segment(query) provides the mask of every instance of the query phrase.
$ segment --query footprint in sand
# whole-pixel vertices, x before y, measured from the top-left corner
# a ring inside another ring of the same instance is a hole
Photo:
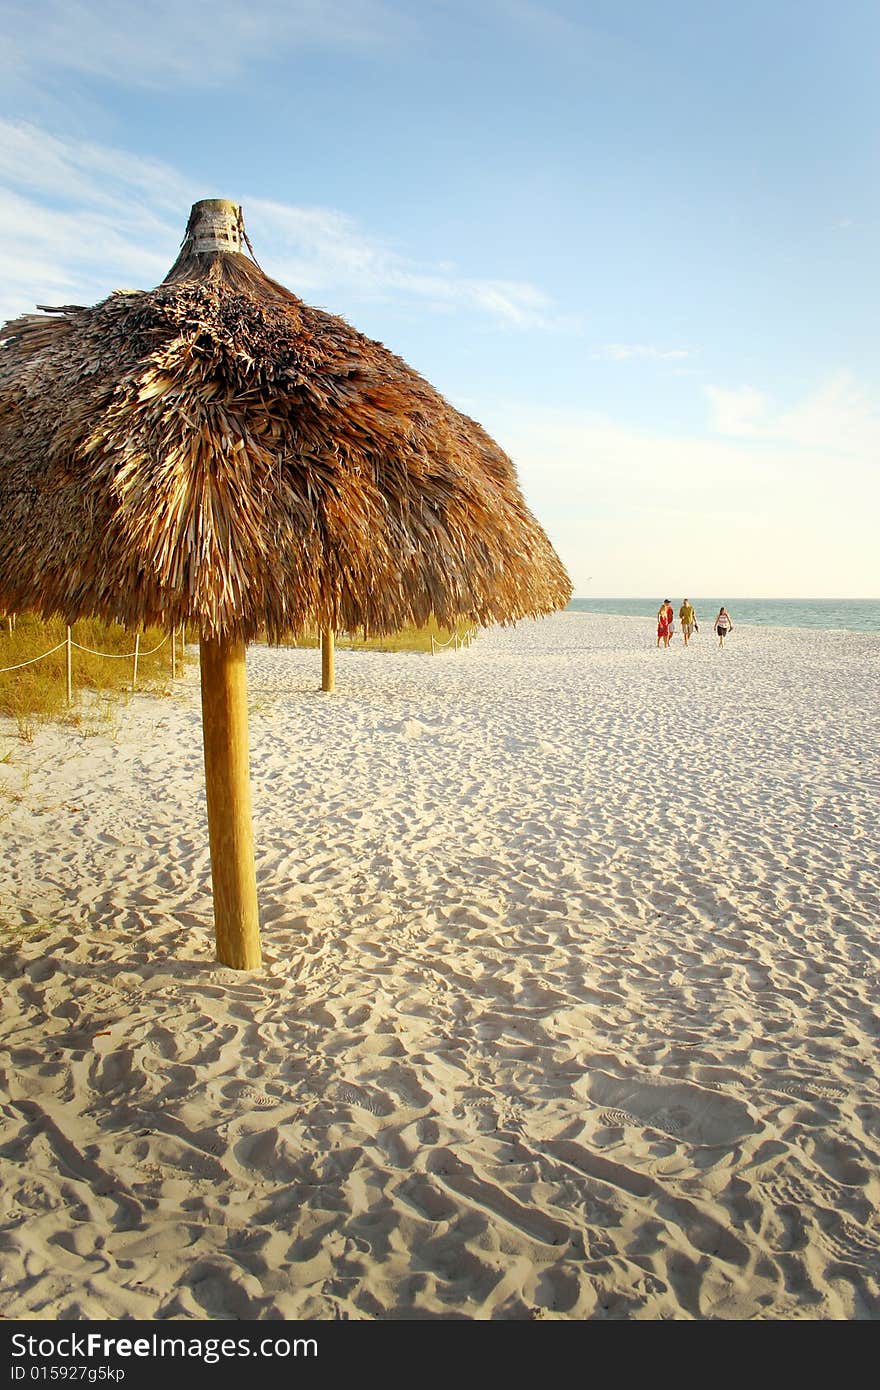
[[[683,1107],[676,1109],[661,1109],[655,1112],[652,1121],[652,1127],[661,1131],[675,1138],[684,1137],[691,1118],[690,1113]]]
[[[835,1257],[842,1261],[863,1261],[875,1266],[880,1254],[880,1234],[858,1225],[839,1214],[835,1214],[826,1225],[824,1232],[824,1240]]]
[[[633,1115],[626,1111],[618,1109],[608,1109],[602,1111],[598,1118],[600,1124],[612,1127],[621,1127],[638,1126],[639,1122]]]
[[[814,1101],[818,1099],[845,1100],[848,1094],[844,1087],[803,1082],[801,1083],[786,1083],[779,1086],[771,1086],[771,1088],[799,1100]]]
[[[345,1104],[359,1107],[378,1117],[384,1117],[390,1114],[394,1108],[386,1098],[378,1094],[372,1094],[360,1087],[347,1083],[340,1083],[337,1088],[337,1098]]]
[[[688,1082],[666,1083],[638,1077],[620,1078],[596,1071],[587,1081],[586,1092],[592,1101],[602,1107],[602,1115],[612,1114],[626,1117],[623,1123],[655,1128],[691,1144],[710,1145],[730,1143],[756,1131],[758,1126],[744,1103],[733,1098]]]
[[[228,1098],[245,1103],[256,1108],[270,1108],[279,1104],[280,1100],[252,1086],[246,1086],[235,1091],[227,1093]]]

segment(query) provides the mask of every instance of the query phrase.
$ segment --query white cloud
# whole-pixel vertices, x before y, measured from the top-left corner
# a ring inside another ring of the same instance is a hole
[[[6,0],[4,7],[5,66],[11,74],[38,77],[47,69],[65,69],[136,87],[163,88],[180,85],[214,86],[230,80],[250,63],[304,46],[373,47],[412,31],[411,21],[377,0],[252,0],[247,5],[237,0],[81,0]]]
[[[118,286],[154,285],[162,278],[176,255],[191,202],[199,196],[223,196],[226,191],[200,188],[167,164],[96,144],[66,140],[32,125],[0,121],[0,227],[8,263],[0,305],[3,320],[48,299],[91,303]],[[432,309],[478,314],[505,327],[523,329],[570,327],[539,288],[529,283],[468,276],[447,265],[423,265],[361,230],[355,220],[338,210],[302,207],[241,194],[249,233],[264,270],[298,293],[327,295],[339,301],[381,297],[418,303]]]
[[[712,428],[720,434],[740,437],[760,435],[762,422],[766,419],[769,403],[765,395],[754,388],[746,386],[738,388],[722,388],[709,385],[704,388],[713,413]]]
[[[247,205],[248,224],[254,241],[273,246],[273,275],[298,292],[348,289],[364,297],[415,297],[439,308],[475,309],[513,327],[538,329],[569,326],[539,289],[528,283],[463,276],[448,266],[422,267],[381,242],[364,235],[351,217],[333,210],[297,207],[252,198]]]
[[[117,287],[156,283],[168,268],[181,238],[180,209],[188,207],[190,191],[182,177],[162,163],[86,142],[68,141],[27,124],[0,121],[0,233],[6,253],[0,309],[2,320],[32,308],[37,302],[92,302]]]
[[[0,187],[0,233],[7,256],[0,297],[0,321],[31,309],[38,303],[92,303],[116,288],[156,284],[163,277],[173,258],[157,249],[158,231],[155,218],[147,208],[122,210],[115,216],[108,208],[50,208]],[[170,248],[175,246],[174,237],[167,228],[164,236]]]
[[[157,207],[174,212],[187,192],[186,182],[180,174],[160,161],[133,155],[126,151],[89,142],[59,138],[31,123],[0,120],[0,184],[13,186],[20,191],[41,195],[56,203],[63,201],[86,202],[93,209],[105,208],[117,215],[127,200],[133,200],[142,208]]]
[[[876,461],[880,453],[880,396],[857,382],[849,372],[836,372],[815,390],[789,408],[778,407],[767,394],[750,386],[733,389],[711,386],[705,388],[712,411],[712,427],[719,433],[734,437],[775,442],[800,451],[808,467],[823,466],[822,459],[846,458],[867,470],[876,471]]]

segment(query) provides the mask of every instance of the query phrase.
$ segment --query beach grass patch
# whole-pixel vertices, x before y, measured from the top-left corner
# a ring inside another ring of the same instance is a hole
[[[0,625],[0,714],[15,721],[20,739],[32,742],[37,726],[51,720],[67,721],[85,732],[102,731],[113,721],[105,702],[83,699],[84,695],[99,693],[124,699],[132,691],[135,638],[140,637],[136,689],[158,693],[169,678],[170,642],[160,628],[150,627],[137,634],[119,625],[90,618],[73,624],[71,663],[73,703],[67,704],[67,626],[61,618],[43,620],[32,614],[18,614],[11,632],[8,624]]]
[[[432,648],[432,638],[437,645],[446,646],[455,638],[462,642],[474,629],[462,620],[454,628],[442,627],[433,617],[427,624],[420,626],[407,626],[394,633],[375,637],[366,637],[357,633],[339,632],[335,634],[336,649],[395,652],[430,652]],[[285,644],[305,648],[318,648],[320,644],[320,635],[317,630],[309,629],[291,634]]]

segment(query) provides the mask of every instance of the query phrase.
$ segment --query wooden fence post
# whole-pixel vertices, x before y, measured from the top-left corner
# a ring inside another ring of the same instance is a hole
[[[135,639],[135,646],[133,658],[132,691],[136,688],[138,668],[139,646],[140,634],[136,632]]]
[[[72,704],[72,638],[71,627],[67,625],[66,632],[66,671],[67,693],[67,701],[68,705]]]

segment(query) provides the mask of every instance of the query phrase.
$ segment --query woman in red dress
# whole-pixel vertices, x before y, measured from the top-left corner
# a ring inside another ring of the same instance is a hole
[[[663,642],[664,648],[668,648],[672,629],[673,611],[670,601],[666,599],[658,611],[657,644],[658,648]]]

